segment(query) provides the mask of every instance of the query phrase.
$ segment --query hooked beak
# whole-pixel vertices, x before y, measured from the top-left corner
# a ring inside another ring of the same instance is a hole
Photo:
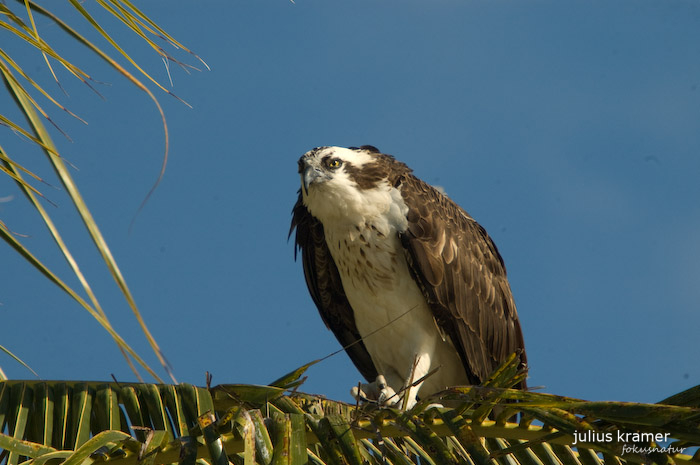
[[[319,169],[312,166],[306,166],[301,174],[301,178],[302,188],[305,195],[308,195],[308,190],[310,185],[320,179],[325,177],[324,173]]]

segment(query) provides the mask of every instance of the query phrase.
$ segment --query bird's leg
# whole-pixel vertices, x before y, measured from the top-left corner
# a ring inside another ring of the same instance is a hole
[[[409,374],[404,384],[404,391],[402,409],[405,410],[412,408],[417,402],[417,394],[423,382],[423,379],[430,369],[430,356],[424,353],[424,354],[415,354]],[[421,380],[418,382],[415,380]]]
[[[374,382],[366,384],[362,383],[357,387],[353,387],[351,390],[351,395],[356,399],[360,401],[370,402],[374,402],[381,406],[391,406],[397,403],[399,398],[392,387],[388,385],[383,375],[378,375]]]
[[[431,370],[430,356],[427,354],[416,354],[413,361],[409,375],[405,382],[404,387],[400,392],[404,392],[403,396],[402,409],[405,410],[412,408],[417,402],[417,395],[424,381],[440,369],[440,366],[435,367]],[[425,408],[443,407],[440,403],[431,403]]]

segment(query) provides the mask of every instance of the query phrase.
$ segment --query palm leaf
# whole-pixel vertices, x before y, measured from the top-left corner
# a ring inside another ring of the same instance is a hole
[[[33,80],[31,76],[4,50],[0,48],[0,75],[27,124],[21,124],[0,113],[0,124],[33,142],[47,155],[47,159],[77,210],[98,252],[132,311],[141,329],[166,372],[175,380],[168,363],[146,324],[115,259],[57,148],[43,123],[49,120],[64,136],[69,137],[53,121],[48,111],[40,106],[32,93],[38,93],[65,112],[84,122]],[[133,352],[111,326],[107,316],[92,288],[47,211],[43,208],[41,200],[46,200],[40,189],[23,176],[27,175],[35,181],[44,181],[32,171],[36,168],[19,165],[9,154],[0,148],[0,171],[15,181],[46,225],[50,235],[82,286],[85,298],[66,286],[61,278],[21,244],[11,226],[0,221],[0,236],[44,275],[67,292],[97,320],[110,333],[138,378],[142,379],[134,363],[139,365],[158,381],[162,381],[158,375]],[[168,157],[168,137],[167,126],[162,108],[150,89],[116,60],[49,10],[29,0],[16,0],[22,8],[15,11],[5,3],[0,3],[0,28],[11,33],[10,37],[24,42],[38,50],[58,83],[52,63],[57,63],[75,77],[88,85],[93,79],[89,74],[56,50],[42,37],[35,21],[35,15],[42,15],[57,25],[73,40],[101,58],[136,87],[147,94],[159,111],[164,132],[164,147],[162,168],[144,202],[144,204],[163,177]],[[170,36],[130,3],[117,0],[99,0],[100,10],[116,17],[165,59],[185,66],[156,44],[151,37],[156,38],[197,57]],[[168,94],[175,96],[134,61],[81,2],[71,0],[70,5],[78,11],[82,19],[92,25],[97,34],[113,46],[119,56],[146,78]]]
[[[700,457],[681,453],[681,449],[700,447],[700,409],[693,406],[615,402],[587,402],[583,400],[500,387],[477,386],[452,388],[431,399],[450,403],[451,408],[419,408],[403,411],[366,405],[359,407],[303,393],[284,394],[271,386],[223,385],[208,389],[184,384],[176,385],[24,381],[0,381],[0,447],[6,450],[0,458],[1,464],[89,464],[106,460],[115,465],[135,465],[139,463],[264,464],[492,464],[545,464],[656,463],[700,464]],[[623,444],[615,440],[580,442],[573,448],[573,432],[583,433],[587,428],[598,434],[620,432],[625,434],[668,435],[672,449],[664,449],[650,441],[638,442],[638,452],[623,452]],[[520,414],[519,422],[480,419],[483,406]]]

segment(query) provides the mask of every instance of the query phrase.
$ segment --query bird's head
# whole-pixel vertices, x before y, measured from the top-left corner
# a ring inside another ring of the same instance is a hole
[[[376,157],[380,154],[378,150],[371,146],[363,146],[359,148],[327,147],[319,147],[311,150],[303,155],[298,162],[302,193],[306,199],[311,191],[326,192],[349,189],[358,187],[358,178],[365,170],[366,165],[376,163]]]
[[[323,221],[330,220],[354,221],[367,214],[367,206],[371,204],[375,208],[380,208],[388,202],[391,188],[389,177],[389,172],[398,168],[409,171],[402,163],[396,161],[389,155],[383,154],[373,146],[363,146],[358,148],[326,147],[318,147],[304,154],[299,161],[299,172],[301,180],[301,191],[303,203],[312,214]],[[380,200],[378,196],[386,199]]]

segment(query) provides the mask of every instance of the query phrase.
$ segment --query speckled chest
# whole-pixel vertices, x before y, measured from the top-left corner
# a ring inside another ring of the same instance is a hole
[[[381,231],[370,222],[355,226],[348,230],[331,229],[326,231],[326,239],[327,243],[345,286],[364,290],[375,295],[381,292],[391,291],[395,286],[397,273],[405,259],[402,254],[397,231],[391,227],[386,233]]]

